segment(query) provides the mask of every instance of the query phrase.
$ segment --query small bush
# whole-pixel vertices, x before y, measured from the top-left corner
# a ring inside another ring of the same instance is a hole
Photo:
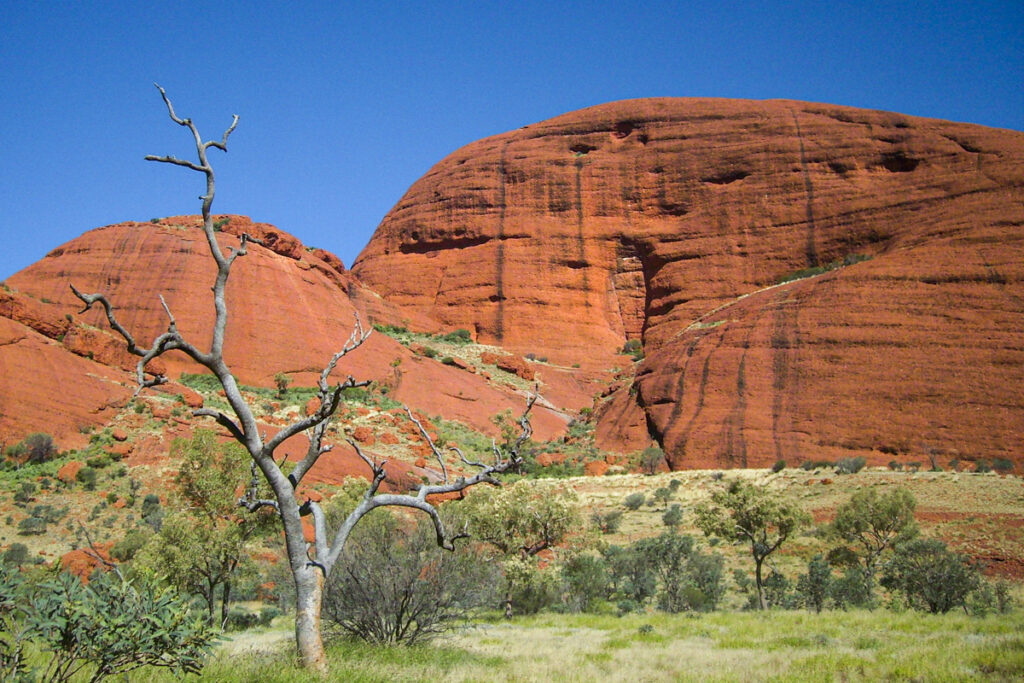
[[[608,592],[608,576],[603,558],[587,555],[579,555],[570,559],[562,568],[562,576],[566,589],[565,598],[566,605],[570,611],[579,612],[589,612],[597,602],[606,596]]]
[[[4,552],[0,557],[0,563],[15,566],[19,566],[28,562],[29,558],[29,552],[27,546],[21,543],[12,543]]]
[[[16,503],[27,503],[33,500],[33,494],[37,491],[37,487],[35,483],[30,481],[23,481],[13,497],[13,498]]]
[[[987,473],[993,470],[986,460],[979,460],[975,462],[975,467],[974,471],[977,473]]]
[[[669,481],[668,488],[674,494],[678,490],[681,485],[681,481],[677,479],[673,479]]]
[[[437,337],[438,341],[461,345],[472,343],[472,336],[469,330],[459,328],[447,334]]]
[[[234,631],[245,630],[254,627],[259,624],[260,619],[260,615],[240,606],[235,605],[229,609],[225,626],[227,631]]]
[[[634,511],[640,508],[646,500],[646,496],[642,492],[638,492],[627,495],[623,503],[628,510]]]
[[[259,611],[259,618],[258,623],[262,626],[269,626],[275,618],[282,615],[283,611],[273,606],[262,606]]]
[[[408,333],[408,329],[406,327],[402,326],[374,324],[372,328],[376,331],[389,336],[394,336]]]
[[[775,473],[781,472],[786,466],[786,462],[782,459],[778,459],[774,464],[771,469],[772,472]]]
[[[102,454],[87,458],[85,463],[90,467],[96,469],[101,469],[110,465],[112,461],[110,454],[102,453]]]
[[[660,487],[654,492],[653,497],[656,502],[667,506],[668,501],[673,497],[673,493],[668,487]]]
[[[34,433],[29,435],[19,443],[5,449],[4,455],[13,460],[28,463],[42,463],[54,458],[58,452],[56,445],[50,435],[45,433]]]
[[[995,458],[992,462],[992,468],[998,472],[1004,474],[1013,472],[1014,468],[1013,462],[1005,458]]]
[[[918,537],[898,546],[891,561],[887,564],[881,582],[885,587],[902,592],[911,607],[939,614],[964,605],[968,595],[980,586],[980,575],[967,557],[949,550],[942,540]]]
[[[45,533],[47,529],[47,523],[45,519],[37,517],[29,517],[20,521],[17,527],[17,533],[20,535],[40,535]]]
[[[893,471],[901,471],[903,468],[903,464],[898,461],[893,460],[888,463],[889,469]]]
[[[612,510],[606,512],[596,511],[591,515],[591,520],[598,529],[604,534],[611,534],[617,531],[620,525],[623,514],[621,510]]]
[[[435,348],[428,346],[423,346],[423,355],[428,358],[435,358],[440,354]]]
[[[76,480],[83,484],[84,488],[87,490],[91,490],[95,489],[98,476],[97,470],[90,466],[86,466],[81,468],[76,475]]]
[[[853,474],[859,472],[866,464],[866,458],[862,456],[858,456],[856,457],[848,457],[838,460],[835,464],[835,470],[837,474]]]
[[[683,517],[683,510],[679,504],[673,504],[662,516],[662,520],[665,525],[671,528],[674,528],[681,524]]]
[[[131,530],[119,541],[112,546],[111,551],[111,555],[119,561],[124,562],[132,560],[137,552],[146,544],[151,535],[150,533],[140,530]]]
[[[352,636],[371,642],[416,644],[442,633],[493,594],[496,578],[493,563],[485,562],[468,547],[461,545],[455,553],[437,547],[435,529],[427,520],[419,520],[415,529],[401,530],[395,515],[379,514],[365,519],[354,531],[344,550],[344,571],[335,572],[326,584],[322,617],[329,624]]]
[[[644,356],[643,348],[641,340],[637,339],[631,339],[625,343],[621,351],[622,354],[629,355],[636,361],[642,360]]]

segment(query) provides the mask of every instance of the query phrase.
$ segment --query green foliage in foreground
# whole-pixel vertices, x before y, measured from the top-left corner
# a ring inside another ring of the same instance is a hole
[[[176,674],[199,673],[218,636],[190,611],[186,601],[171,589],[160,587],[142,576],[130,582],[111,572],[98,574],[85,586],[78,577],[65,572],[53,573],[38,581],[27,581],[16,571],[5,569],[0,574],[0,675],[5,680],[34,680],[36,675],[47,681],[64,681],[87,674],[94,681],[148,667],[165,667]]]
[[[1019,610],[1008,615],[977,618],[955,613],[936,615],[907,612],[852,610],[814,613],[776,611],[769,619],[758,613],[716,613],[697,615],[631,614],[623,617],[587,614],[545,614],[506,621],[498,615],[425,647],[377,646],[341,641],[327,647],[332,679],[350,681],[395,681],[493,680],[546,681],[609,680],[628,672],[632,680],[661,681],[953,680],[958,681],[1019,680],[1024,674],[1024,615]],[[279,654],[237,656],[227,649],[203,671],[203,680],[287,682],[308,680],[308,673],[299,668],[286,644]],[[170,681],[171,676],[154,671],[149,678],[133,676],[133,681]]]

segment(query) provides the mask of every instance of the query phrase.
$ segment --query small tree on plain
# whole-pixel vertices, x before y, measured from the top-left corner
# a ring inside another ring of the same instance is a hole
[[[963,606],[968,595],[979,586],[980,580],[979,574],[966,557],[952,551],[940,540],[919,537],[900,544],[896,549],[892,558],[886,565],[881,583],[888,588],[901,591],[911,606],[925,609],[932,613],[945,613],[954,608]]]
[[[762,570],[765,560],[773,553],[800,527],[810,521],[810,517],[794,504],[783,501],[765,489],[758,488],[742,480],[734,480],[728,486],[713,493],[711,503],[698,505],[695,509],[698,527],[708,536],[717,536],[725,540],[736,542],[741,541],[749,543],[751,554],[755,564],[755,583],[759,608],[763,610],[768,608],[765,596]]]
[[[869,595],[873,589],[876,571],[883,553],[899,541],[911,538],[917,534],[917,527],[914,517],[916,501],[910,492],[902,488],[896,488],[881,496],[874,488],[859,490],[845,503],[838,508],[831,529],[835,536],[851,546],[853,554],[863,571]]]
[[[817,554],[808,562],[807,573],[798,577],[797,589],[803,598],[808,609],[813,609],[817,614],[822,611],[829,596],[832,582],[832,567],[821,554]]]
[[[274,521],[268,508],[249,515],[238,506],[235,491],[250,477],[249,456],[235,443],[217,443],[213,430],[197,430],[191,439],[175,439],[170,450],[172,459],[181,461],[175,480],[181,500],[180,508],[162,520],[159,530],[140,553],[138,562],[165,577],[181,591],[201,596],[206,604],[210,623],[219,623],[222,629],[226,626],[234,578],[248,557],[252,539],[269,528]],[[221,604],[219,620],[214,619],[218,596]]]
[[[517,576],[533,582],[535,576],[528,570],[538,553],[560,544],[573,532],[583,529],[583,519],[578,508],[576,494],[565,488],[522,481],[497,489],[480,489],[470,493],[459,512],[467,516],[469,533],[475,538],[494,547],[506,561],[506,579],[505,602],[506,616],[511,617],[513,609],[513,595],[518,591]]]
[[[192,119],[178,117],[164,89],[157,85],[171,120],[189,131],[196,147],[197,162],[170,156],[145,156],[146,160],[180,166],[205,175],[206,191],[201,197],[202,229],[217,271],[212,290],[215,318],[208,350],[203,350],[183,336],[167,303],[160,297],[169,326],[148,348],[139,345],[131,333],[117,320],[112,305],[103,293],[86,294],[71,286],[72,291],[85,305],[83,313],[97,303],[103,307],[109,325],[126,341],[128,352],[140,357],[135,370],[140,390],[167,382],[161,373],[146,379],[146,364],[170,350],[180,351],[212,373],[221,384],[231,414],[203,407],[192,414],[212,418],[245,448],[253,463],[254,481],[262,478],[272,491],[270,497],[260,497],[257,485],[251,485],[239,503],[253,513],[265,507],[274,510],[282,522],[289,564],[296,590],[296,640],[301,662],[306,667],[325,673],[327,667],[320,626],[324,582],[337,565],[351,531],[368,512],[383,506],[399,506],[422,510],[434,523],[437,543],[449,550],[460,534],[451,534],[427,496],[459,492],[482,482],[497,484],[496,475],[523,464],[519,451],[532,433],[527,416],[537,397],[533,395],[519,421],[520,435],[507,441],[503,448],[493,447],[494,460],[488,463],[469,461],[456,449],[464,465],[477,471],[471,476],[450,477],[443,456],[420,426],[443,472],[443,483],[419,486],[414,494],[385,494],[378,491],[386,476],[384,463],[376,463],[364,454],[353,440],[348,441],[373,474],[362,500],[339,526],[329,533],[323,511],[316,501],[297,499],[296,492],[302,480],[331,446],[324,443],[328,423],[337,410],[344,389],[368,385],[350,376],[333,387],[328,382],[339,360],[361,346],[369,336],[357,316],[351,337],[327,362],[317,382],[319,406],[312,413],[285,426],[272,437],[264,438],[251,406],[245,400],[223,354],[228,316],[225,292],[232,265],[259,241],[244,233],[236,246],[221,247],[210,209],[215,198],[215,174],[207,155],[211,148],[227,151],[227,140],[239,122],[236,114],[220,140],[204,141]],[[305,432],[309,439],[309,450],[288,474],[283,471],[275,455],[279,446],[292,436]],[[315,536],[313,545],[305,542],[302,517],[312,517]]]
[[[651,475],[655,474],[666,460],[664,451],[659,446],[650,446],[642,451],[640,462],[642,471],[646,474]]]
[[[277,390],[278,398],[284,398],[288,387],[292,381],[291,377],[284,373],[277,373],[274,377],[275,386]]]

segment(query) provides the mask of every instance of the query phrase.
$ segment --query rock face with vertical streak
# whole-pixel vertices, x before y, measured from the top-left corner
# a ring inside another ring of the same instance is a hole
[[[83,445],[88,431],[104,424],[127,404],[134,392],[136,357],[129,354],[122,339],[112,332],[99,305],[86,312],[68,286],[74,283],[82,292],[104,292],[116,308],[118,319],[145,348],[169,326],[161,301],[162,295],[182,334],[200,348],[209,348],[214,316],[210,287],[216,272],[197,216],[177,216],[150,223],[127,222],[92,230],[50,252],[45,258],[7,279],[0,290],[0,445],[15,443],[30,432],[46,431],[63,447]],[[314,386],[324,365],[349,337],[357,309],[364,322],[396,323],[412,318],[418,328],[440,329],[436,323],[396,309],[356,282],[332,254],[304,247],[296,238],[271,225],[253,222],[242,216],[222,216],[219,239],[222,249],[238,245],[237,235],[245,232],[260,239],[264,245],[250,245],[247,255],[235,262],[226,294],[229,312],[224,356],[241,384],[273,387],[275,374],[285,372],[299,386]],[[521,410],[523,399],[515,390],[486,382],[482,377],[432,360],[420,359],[385,334],[373,334],[359,350],[341,359],[332,381],[347,375],[389,383],[393,397],[416,408],[446,415],[486,431],[495,429],[489,418],[504,410]],[[206,371],[180,352],[171,351],[148,366],[176,380],[183,372]],[[541,438],[549,439],[565,429],[565,417],[543,407],[534,412],[534,425]]]
[[[352,268],[358,279],[388,300],[452,326],[472,328],[479,339],[517,351],[541,353],[566,364],[613,354],[629,339],[642,338],[646,355],[633,380],[601,405],[598,437],[604,445],[628,450],[645,446],[652,437],[664,446],[673,467],[760,466],[864,454],[871,461],[1006,457],[1021,460],[1024,448],[1024,203],[1024,134],[890,113],[791,101],[672,99],[625,100],[578,111],[467,145],[436,165],[394,206]],[[845,261],[848,265],[776,288],[774,283],[796,271]]]

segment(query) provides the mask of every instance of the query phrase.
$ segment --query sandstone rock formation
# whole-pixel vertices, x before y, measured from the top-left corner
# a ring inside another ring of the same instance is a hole
[[[519,353],[539,352],[565,363],[610,358],[629,339],[642,339],[646,357],[634,378],[602,404],[598,433],[605,445],[635,450],[655,439],[665,447],[673,467],[767,466],[774,462],[865,455],[875,464],[894,459],[1024,457],[1024,200],[1024,134],[890,113],[799,102],[648,98],[596,106],[473,143],[449,155],[417,182],[390,212],[352,268],[357,278],[386,299]],[[807,280],[771,287],[790,273],[844,261],[851,264]]]
[[[98,306],[84,314],[68,286],[72,283],[84,292],[105,292],[116,307],[119,321],[146,347],[169,324],[158,297],[163,296],[183,333],[202,347],[209,343],[213,314],[209,290],[215,271],[196,217],[165,218],[156,223],[123,223],[93,230],[54,250],[38,263],[8,278],[0,295],[0,438],[10,444],[33,431],[49,431],[63,447],[83,445],[86,438],[80,432],[104,423],[115,409],[123,408],[134,390],[135,357],[128,354]],[[259,237],[266,246],[254,246],[234,267],[227,294],[230,312],[225,356],[242,384],[272,386],[275,373],[290,374],[296,386],[312,386],[324,364],[349,336],[357,308],[364,322],[414,319],[419,327],[441,329],[435,321],[400,311],[353,280],[337,258],[323,251],[306,249],[298,240],[274,227],[235,216],[222,218],[222,244],[238,244],[235,235],[244,231]],[[489,417],[504,410],[520,411],[525,399],[516,391],[491,384],[479,376],[433,360],[419,359],[388,336],[375,333],[361,349],[341,361],[336,374],[391,382],[394,397],[419,409],[461,420],[490,433],[496,430]],[[540,438],[551,438],[565,429],[566,418],[541,406],[535,413],[534,425]],[[161,367],[149,368],[175,378],[198,369],[183,353],[172,352],[158,359]],[[187,403],[195,404],[197,398],[178,386]],[[395,378],[394,360],[404,361],[400,378]]]

